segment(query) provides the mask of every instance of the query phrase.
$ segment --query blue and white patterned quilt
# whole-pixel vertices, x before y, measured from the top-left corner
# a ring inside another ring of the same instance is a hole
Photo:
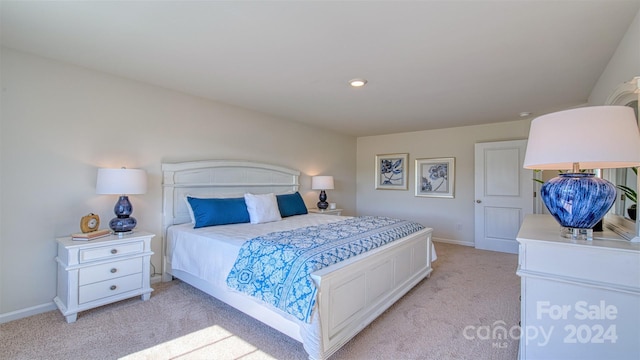
[[[320,269],[347,259],[401,238],[424,228],[421,224],[408,221],[384,217],[374,217],[368,216],[351,218],[334,223],[307,227],[287,231],[275,232],[252,239],[244,243],[239,252],[237,260],[227,278],[227,283],[231,288],[258,298],[304,321],[309,322],[316,298],[317,290],[309,274]]]

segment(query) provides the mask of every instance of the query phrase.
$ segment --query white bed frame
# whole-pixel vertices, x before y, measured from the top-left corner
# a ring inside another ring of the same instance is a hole
[[[318,288],[317,310],[320,323],[320,337],[311,348],[319,349],[317,353],[311,353],[301,333],[300,323],[285,318],[279,310],[255,305],[247,305],[246,295],[225,291],[187,273],[173,269],[165,248],[163,281],[170,281],[174,276],[304,344],[310,359],[326,359],[341,347],[413,287],[432,272],[431,263],[432,258],[431,229],[427,228],[416,233],[361,255],[323,269],[311,274]],[[184,199],[185,195],[218,195],[223,196],[236,195],[240,196],[246,192],[255,193],[285,193],[299,190],[299,172],[282,167],[245,161],[213,160],[162,164],[163,180],[163,223],[165,240],[168,226],[191,222]]]

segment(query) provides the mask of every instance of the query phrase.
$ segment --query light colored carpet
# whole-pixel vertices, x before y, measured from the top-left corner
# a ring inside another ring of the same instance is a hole
[[[144,303],[138,297],[80,313],[76,323],[67,324],[59,312],[53,311],[0,325],[0,359],[202,359],[307,359],[301,344],[287,337],[180,281],[155,284],[151,299]],[[517,256],[480,250],[463,246],[435,243],[438,256],[431,278],[423,281],[336,353],[330,360],[350,359],[517,359],[518,339],[497,339],[489,334],[500,325],[508,329],[518,324],[519,318],[520,279],[516,274]]]

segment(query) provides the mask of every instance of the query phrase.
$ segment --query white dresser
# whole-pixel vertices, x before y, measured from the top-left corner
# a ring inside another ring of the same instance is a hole
[[[596,240],[591,241],[573,240],[561,237],[559,224],[549,215],[527,215],[517,236],[519,244],[519,265],[517,273],[521,278],[521,319],[520,360],[557,359],[640,359],[640,244],[621,239],[613,233],[603,234],[616,240]]]
[[[141,231],[135,231],[121,236],[114,235],[90,241],[75,241],[68,237],[57,239],[58,247],[57,296],[53,299],[61,312],[69,323],[76,321],[78,312],[93,308],[135,296],[141,295],[142,300],[148,300],[153,290],[150,286],[150,258],[152,253],[150,243],[155,234]]]

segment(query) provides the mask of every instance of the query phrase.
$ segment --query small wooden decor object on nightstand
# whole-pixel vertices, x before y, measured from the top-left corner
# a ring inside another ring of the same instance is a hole
[[[151,249],[151,240],[156,234],[140,231],[135,231],[121,236],[111,235],[90,241],[75,241],[70,237],[58,238],[57,274],[57,296],[53,299],[61,313],[65,316],[68,323],[76,322],[78,312],[93,308],[140,295],[143,301],[148,300],[153,290],[150,286],[150,258],[153,253]]]
[[[324,214],[331,215],[335,215],[340,216],[343,210],[343,209],[324,209],[311,208],[313,209],[308,209],[308,212],[311,213]]]

